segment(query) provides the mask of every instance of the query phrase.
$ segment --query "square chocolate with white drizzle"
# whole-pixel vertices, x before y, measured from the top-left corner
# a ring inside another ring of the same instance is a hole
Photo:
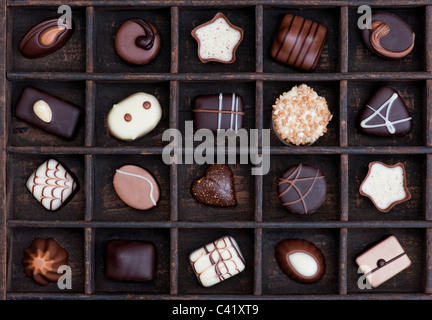
[[[195,130],[206,128],[216,133],[220,130],[233,130],[236,132],[241,128],[243,128],[244,112],[244,106],[242,97],[235,93],[221,93],[217,94],[203,95],[195,98],[193,110],[194,116],[194,126]]]
[[[381,86],[369,100],[360,115],[359,126],[361,131],[364,133],[377,136],[399,136],[408,133],[412,127],[412,120],[407,107],[402,98],[396,90],[389,86]]]
[[[61,208],[73,195],[77,189],[77,183],[72,176],[67,168],[66,168],[55,159],[49,159],[38,167],[27,180],[26,185],[28,189],[34,197],[37,200],[48,210],[55,211]]]

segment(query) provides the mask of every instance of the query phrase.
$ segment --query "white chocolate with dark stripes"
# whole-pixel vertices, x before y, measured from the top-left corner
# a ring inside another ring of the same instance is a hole
[[[76,182],[66,168],[55,159],[49,159],[37,168],[28,179],[26,185],[28,189],[31,193],[47,210],[54,211],[59,209],[73,193],[77,189],[77,184]]]
[[[192,252],[189,256],[189,260],[200,284],[205,287],[210,287],[242,272],[245,268],[245,261],[237,243],[231,236],[224,236]]]
[[[287,13],[282,20],[274,39],[271,49],[271,54],[272,58],[279,62],[302,70],[309,71],[314,70],[319,60],[323,48],[327,39],[327,28],[317,22]]]

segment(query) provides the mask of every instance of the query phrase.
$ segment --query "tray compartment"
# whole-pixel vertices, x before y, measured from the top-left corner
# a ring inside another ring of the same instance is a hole
[[[297,73],[302,72],[274,60],[270,54],[270,49],[275,35],[284,16],[289,13],[296,15],[318,22],[327,28],[328,36],[319,61],[313,73],[320,73],[339,72],[339,66],[338,54],[339,50],[339,8],[310,8],[304,9],[297,7],[281,7],[265,7],[263,15],[263,60],[264,72],[274,73]]]
[[[212,8],[188,7],[179,9],[179,23],[178,27],[179,33],[179,72],[205,73],[240,72],[255,72],[255,11],[253,7],[247,7],[225,8],[222,6],[216,9]],[[212,19],[218,12],[222,12],[233,25],[243,28],[243,39],[236,51],[236,61],[232,64],[226,64],[213,62],[209,62],[204,64],[199,60],[197,50],[198,46],[197,42],[191,35],[192,30],[196,27]]]
[[[425,111],[426,107],[425,90],[426,85],[424,81],[393,81],[373,81],[369,82],[363,81],[349,81],[348,84],[348,137],[350,146],[419,146],[425,144],[424,134],[426,126]],[[371,96],[383,85],[387,85],[397,90],[404,101],[412,118],[412,130],[403,136],[395,137],[376,137],[360,132],[358,125],[360,114]]]
[[[126,73],[163,72],[165,73],[170,71],[171,45],[170,34],[171,30],[170,21],[170,12],[169,8],[139,8],[133,9],[109,7],[102,7],[95,10],[94,30],[95,42],[95,71],[103,73],[114,72]],[[144,65],[133,65],[123,60],[117,53],[114,46],[115,36],[119,27],[125,22],[133,18],[139,18],[151,22],[157,29],[161,38],[161,48],[156,58],[148,64]]]
[[[54,293],[61,294],[84,293],[85,273],[84,246],[84,234],[82,229],[76,228],[29,228],[19,227],[9,230],[11,231],[8,236],[9,254],[8,268],[9,272],[8,278],[10,279],[8,290],[9,293],[21,293],[25,292],[40,293]],[[45,287],[38,284],[24,274],[21,261],[23,257],[24,249],[28,247],[35,238],[53,238],[64,248],[68,251],[69,255],[68,264],[71,268],[72,272],[72,289],[59,289],[56,283],[51,284]]]
[[[135,82],[131,83],[127,82],[97,82],[96,87],[95,101],[93,106],[95,114],[94,132],[95,138],[96,147],[157,147],[164,146],[167,142],[162,141],[162,135],[165,130],[169,128],[169,121],[170,99],[169,93],[170,87],[169,82]],[[137,92],[144,92],[155,96],[158,100],[162,108],[162,117],[158,125],[150,132],[146,135],[133,141],[123,141],[116,138],[109,132],[107,125],[107,116],[114,104],[118,103],[124,99]]]
[[[147,228],[136,228],[132,229],[126,228],[119,229],[115,228],[101,229],[95,229],[95,241],[94,246],[95,262],[94,266],[95,280],[95,293],[115,293],[119,294],[126,293],[157,294],[165,294],[169,293],[170,268],[169,264],[170,246],[169,248],[170,238],[169,229]],[[121,281],[110,279],[105,276],[105,258],[106,246],[108,241],[119,240],[142,241],[150,242],[154,244],[156,248],[156,273],[154,279],[148,282],[125,281]]]
[[[265,81],[263,87],[263,125],[264,129],[270,129],[270,142],[271,146],[282,147],[289,149],[289,145],[288,147],[283,144],[276,135],[273,129],[272,116],[273,105],[278,97],[285,92],[290,91],[292,87],[300,85],[304,83],[313,89],[320,96],[324,97],[327,101],[329,109],[333,116],[332,119],[327,126],[328,131],[313,144],[313,146],[326,147],[339,145],[339,125],[340,121],[339,116],[339,98],[340,86],[338,81],[316,82],[318,81],[299,81],[295,82],[291,81]]]
[[[263,221],[296,221],[300,222],[311,221],[334,221],[339,220],[339,180],[340,160],[337,155],[279,155],[270,157],[270,170],[268,174],[263,177]],[[322,172],[326,179],[327,185],[327,195],[326,200],[320,208],[315,212],[310,214],[304,215],[293,214],[282,205],[278,195],[278,182],[283,173],[291,167],[300,164],[308,164],[317,168]]]
[[[92,219],[99,221],[165,221],[169,220],[170,206],[170,167],[163,162],[160,156],[156,155],[148,155],[144,156],[138,155],[99,155],[94,158],[95,167],[94,176],[95,208]],[[126,164],[136,165],[143,168],[148,171],[154,176],[158,183],[160,191],[160,199],[156,207],[149,210],[143,211],[132,208],[125,204],[118,196],[115,191],[112,183],[115,170]]]
[[[72,18],[75,22],[75,27],[74,32],[68,42],[59,50],[47,56],[36,59],[29,59],[22,56],[18,49],[19,44],[22,38],[28,30],[41,21],[54,17],[60,16],[57,12],[57,7],[21,7],[23,8],[16,7],[9,9],[10,19],[13,15],[13,23],[11,35],[11,45],[9,70],[24,72],[83,72],[86,68],[86,18],[85,11],[81,8],[72,8]]]
[[[266,229],[263,233],[262,263],[263,277],[263,294],[272,295],[293,295],[316,294],[338,294],[338,263],[339,237],[337,230],[331,229],[293,229],[287,228],[285,229]],[[313,243],[320,249],[324,256],[326,261],[326,271],[323,277],[317,282],[313,284],[305,284],[299,283],[289,278],[279,267],[275,258],[275,246],[283,239],[298,238],[307,240]]]
[[[20,220],[56,221],[54,220],[68,221],[81,220],[84,216],[86,204],[85,172],[84,157],[80,155],[52,155],[52,156],[40,154],[10,154],[8,157],[9,177],[8,184],[10,199],[10,205],[8,215],[10,219]],[[69,170],[78,184],[79,188],[70,201],[57,211],[52,212],[44,208],[33,196],[28,190],[26,186],[26,181],[30,176],[42,163],[51,158],[53,158],[65,165]]]
[[[404,72],[423,71],[425,68],[425,40],[424,36],[425,16],[425,8],[420,6],[409,8],[388,8],[372,7],[372,12],[386,11],[397,15],[410,25],[415,35],[415,43],[412,52],[404,58],[397,60],[397,62],[379,57],[373,53],[365,46],[361,36],[361,30],[358,30],[357,21],[361,15],[357,13],[357,8],[349,9],[348,16],[349,22],[349,72]]]
[[[387,155],[349,155],[349,220],[356,221],[395,221],[418,220],[424,219],[424,202],[425,196],[424,192],[425,182],[424,178],[425,174],[425,164],[426,158],[422,155],[407,155],[403,154]],[[375,207],[370,199],[364,196],[360,195],[359,190],[361,184],[367,174],[369,162],[380,161],[384,163],[392,165],[400,162],[405,166],[407,187],[411,195],[411,199],[405,202],[395,205],[389,212],[385,213],[379,211]]]
[[[36,81],[16,81],[12,82],[11,89],[12,90],[11,97],[10,113],[8,114],[9,130],[9,139],[8,144],[12,146],[22,147],[35,146],[53,146],[57,147],[76,146],[83,146],[86,132],[85,127],[85,119],[86,121],[85,111],[86,107],[85,102],[85,83],[81,81]],[[66,139],[47,132],[33,125],[25,123],[14,116],[14,111],[23,90],[26,86],[31,86],[46,92],[73,104],[77,105],[82,111],[82,115],[76,133],[72,139]]]
[[[425,238],[425,231],[421,229],[401,229],[385,228],[357,229],[353,228],[348,231],[347,263],[348,285],[348,293],[360,293],[365,296],[372,293],[420,293],[424,291],[424,279],[425,271],[423,267],[425,250],[424,242]],[[411,266],[400,273],[377,288],[369,289],[360,289],[357,284],[359,278],[362,274],[358,272],[358,267],[354,259],[372,245],[384,239],[393,234],[399,241],[412,262]]]
[[[235,228],[231,229],[217,228],[205,229],[197,228],[191,229],[179,229],[179,249],[178,258],[179,256],[178,276],[179,294],[196,294],[209,295],[224,294],[249,295],[253,294],[254,278],[254,235],[252,229]],[[240,273],[235,276],[213,286],[205,288],[200,285],[188,259],[190,253],[195,250],[226,235],[232,236],[238,244],[246,263],[246,268]]]
[[[208,206],[197,201],[193,198],[190,191],[193,181],[200,178],[204,175],[208,165],[186,164],[178,165],[178,209],[180,221],[199,221],[203,222],[218,221],[253,221],[254,217],[254,201],[250,201],[255,198],[254,178],[251,174],[252,167],[247,164],[227,164],[233,173],[234,177],[234,187],[236,194],[237,206],[233,207],[227,207],[223,208]]]

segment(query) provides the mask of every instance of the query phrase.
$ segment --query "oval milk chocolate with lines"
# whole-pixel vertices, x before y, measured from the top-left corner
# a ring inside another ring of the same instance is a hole
[[[19,45],[19,50],[22,54],[24,56],[28,58],[39,58],[50,54],[62,48],[70,38],[73,32],[73,28],[69,29],[58,24],[59,18],[51,18],[37,24],[28,31],[23,37]]]
[[[271,56],[277,61],[290,66],[307,71],[314,70],[318,62],[327,38],[327,28],[317,22],[287,13],[282,20],[273,42],[271,49]]]

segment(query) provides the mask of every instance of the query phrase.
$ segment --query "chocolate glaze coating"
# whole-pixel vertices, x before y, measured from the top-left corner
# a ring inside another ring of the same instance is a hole
[[[314,244],[306,240],[302,239],[285,239],[278,243],[275,248],[275,257],[278,264],[282,271],[292,279],[298,282],[305,283],[314,283],[321,279],[325,272],[326,268],[325,259],[320,249]],[[317,266],[317,270],[315,274],[311,276],[305,276],[299,273],[296,269],[291,263],[289,259],[289,255],[297,252],[299,252],[307,254],[315,260]]]
[[[38,58],[43,57],[52,53],[58,50],[63,47],[72,35],[74,27],[70,29],[64,28],[54,31],[51,38],[52,42],[44,44],[42,40],[41,40],[46,32],[48,31],[52,32],[55,28],[58,28],[58,18],[52,18],[41,22],[37,24],[28,31],[23,37],[20,42],[19,46],[19,50],[24,57],[31,58]],[[73,20],[72,25],[73,27]]]
[[[19,100],[15,108],[15,116],[19,119],[53,134],[69,139],[73,138],[78,126],[78,125],[82,112],[80,108],[72,104],[50,94],[41,90],[31,87],[26,87],[23,91]],[[49,106],[52,112],[52,118],[49,123],[45,122],[38,117],[33,110],[34,103],[40,100],[45,101]]]
[[[279,180],[278,186],[279,196],[282,204],[290,211],[297,214],[309,214],[314,212],[319,209],[321,205],[325,202],[327,191],[327,184],[325,179],[320,170],[309,165],[299,164],[288,169]]]
[[[327,29],[323,25],[305,18],[290,14],[286,14],[280,24],[272,45],[270,53],[273,59],[284,64],[307,71],[314,70],[318,62],[323,48],[327,39]]]
[[[38,238],[32,241],[31,245],[24,250],[24,255],[22,261],[24,268],[24,272],[26,276],[32,279],[37,283],[43,286],[45,286],[51,283],[56,283],[62,274],[57,273],[59,267],[63,265],[67,265],[69,256],[68,252],[57,243],[54,239],[50,238],[46,239]]]
[[[108,278],[123,281],[139,281],[144,282],[152,280],[155,276],[156,264],[156,249],[153,243],[141,241],[115,240],[108,242],[106,249],[106,258],[105,273]]]
[[[365,44],[372,52],[383,58],[394,59],[402,58],[410,53],[414,44],[415,35],[410,26],[398,16],[388,12],[377,12],[372,15],[372,29],[370,30],[366,28],[361,30],[362,37]],[[377,45],[371,42],[371,31],[372,33],[376,30],[377,25],[374,25],[374,20],[386,24],[387,31],[378,36],[380,45],[383,47],[378,49]]]
[[[218,129],[230,129],[234,130],[243,128],[244,109],[242,97],[236,94],[224,94],[203,95],[195,98],[193,110],[194,114],[194,128],[197,130],[204,128],[208,129],[217,134]]]
[[[399,136],[408,133],[412,127],[412,121],[408,109],[403,100],[396,90],[388,86],[382,86],[376,91],[366,104],[359,117],[359,130],[364,133],[377,136]],[[386,124],[385,117],[390,123]],[[380,110],[379,115],[374,112]]]
[[[116,34],[115,41],[115,48],[120,57],[127,62],[138,65],[143,65],[147,64],[156,58],[161,46],[161,41],[160,36],[156,28],[150,22],[139,19],[129,19],[121,25]]]

